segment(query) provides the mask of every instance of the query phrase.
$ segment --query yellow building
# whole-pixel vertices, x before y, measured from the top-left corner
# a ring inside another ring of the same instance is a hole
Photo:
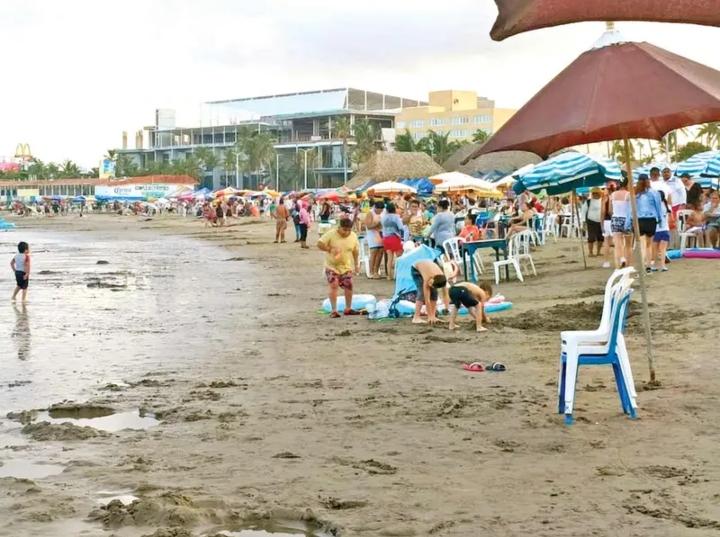
[[[449,138],[454,141],[471,140],[473,135],[478,129],[482,129],[490,135],[499,129],[517,110],[496,108],[494,101],[483,97],[478,97],[475,91],[444,90],[429,92],[429,105],[404,108],[395,116],[395,127],[398,134],[403,133],[408,130],[416,140],[426,136],[429,130],[442,133],[449,132]]]

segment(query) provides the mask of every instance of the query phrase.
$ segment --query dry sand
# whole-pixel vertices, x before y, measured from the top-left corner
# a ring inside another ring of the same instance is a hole
[[[488,333],[413,326],[408,320],[373,322],[363,318],[331,320],[316,313],[325,294],[320,251],[271,243],[271,224],[246,220],[224,229],[206,230],[197,222],[169,217],[149,221],[97,215],[88,219],[20,220],[19,225],[54,231],[102,230],[108,237],[189,236],[227,248],[227,262],[247,265],[249,277],[228,283],[226,295],[197,294],[211,312],[221,308],[235,315],[236,329],[218,332],[210,322],[198,322],[196,336],[223,343],[224,352],[191,356],[195,367],[180,365],[170,371],[128,369],[124,384],[84,389],[77,400],[103,406],[143,409],[155,413],[161,424],[148,430],[91,435],[81,428],[33,425],[31,440],[67,458],[65,471],[36,481],[0,478],[0,535],[198,536],[239,527],[243,521],[261,518],[313,520],[330,534],[345,536],[712,536],[720,534],[720,507],[718,329],[720,322],[718,261],[684,260],[671,263],[671,272],[648,277],[660,387],[646,390],[647,369],[638,314],[631,318],[627,340],[639,391],[639,419],[631,421],[621,413],[609,368],[581,369],[576,408],[577,424],[567,428],[555,412],[559,330],[596,324],[607,270],[583,270],[576,244],[563,239],[535,254],[539,276],[497,288],[515,304],[511,311],[495,315]],[[140,499],[127,507],[118,501],[98,510],[97,490],[122,491]],[[460,369],[462,362],[505,362],[508,372],[469,374]],[[390,296],[391,283],[357,278],[356,291]],[[199,278],[222,278],[224,264],[195,258]],[[34,327],[33,338],[41,337],[42,327]],[[59,401],[43,401],[39,409]]]

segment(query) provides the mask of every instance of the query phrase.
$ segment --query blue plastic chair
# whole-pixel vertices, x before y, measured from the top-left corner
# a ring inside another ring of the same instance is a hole
[[[618,343],[619,336],[623,333],[625,328],[630,298],[633,290],[629,289],[622,297],[618,297],[612,305],[612,329],[606,352],[595,354],[582,354],[578,355],[577,373],[581,365],[612,365],[617,388],[623,412],[633,419],[637,417],[636,410],[633,406],[627,388],[627,380],[624,376],[620,362]],[[567,378],[567,353],[561,353],[561,366],[560,385],[558,405],[558,413],[565,414],[565,424],[570,425],[575,422],[571,411],[567,412],[565,397],[565,386],[568,381],[576,385],[578,373],[573,380]]]

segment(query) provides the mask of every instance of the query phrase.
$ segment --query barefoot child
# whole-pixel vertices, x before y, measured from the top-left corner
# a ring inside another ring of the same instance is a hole
[[[337,318],[341,317],[337,310],[337,301],[339,288],[343,288],[345,301],[344,315],[356,315],[360,313],[352,309],[353,285],[352,277],[354,271],[359,273],[359,242],[356,234],[352,231],[353,223],[350,219],[342,219],[338,228],[327,232],[319,239],[317,245],[320,250],[326,252],[325,274],[329,289],[328,293],[331,306],[330,318]]]
[[[18,244],[18,251],[19,253],[14,256],[10,263],[10,265],[15,274],[16,280],[16,287],[12,296],[12,300],[15,301],[17,295],[22,289],[22,301],[26,303],[27,297],[27,291],[29,282],[30,268],[30,251],[28,243],[23,241]]]
[[[488,330],[482,326],[482,322],[489,323],[490,321],[484,310],[484,305],[492,295],[492,290],[491,285],[487,282],[480,282],[478,286],[469,282],[461,282],[450,287],[449,295],[451,304],[450,309],[449,329],[452,330],[458,328],[456,321],[459,309],[461,305],[465,306],[468,310],[471,316],[476,322],[476,331],[481,333]]]
[[[412,320],[412,324],[436,324],[439,320],[436,314],[436,302],[438,298],[438,289],[443,289],[443,293],[447,293],[446,287],[447,281],[442,269],[433,261],[425,260],[415,262],[411,269],[411,275],[417,288],[417,296],[415,309],[415,313]],[[427,306],[427,320],[421,319],[421,312],[423,304]]]

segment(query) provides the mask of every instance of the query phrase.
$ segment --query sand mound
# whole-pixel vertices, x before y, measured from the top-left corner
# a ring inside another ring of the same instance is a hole
[[[54,424],[45,421],[37,423],[24,425],[22,432],[37,441],[65,441],[86,440],[98,437],[106,437],[111,435],[103,431],[100,431],[90,427],[82,427],[70,423]]]

